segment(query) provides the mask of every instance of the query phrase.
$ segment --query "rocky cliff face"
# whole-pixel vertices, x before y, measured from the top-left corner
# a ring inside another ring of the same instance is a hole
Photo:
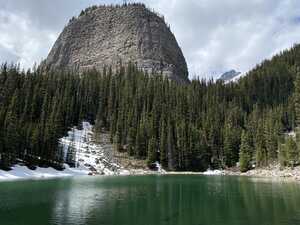
[[[120,64],[124,65],[130,62],[134,63],[141,69],[150,73],[153,71],[157,73],[162,72],[163,75],[175,80],[184,82],[188,81],[188,72],[186,62],[181,50],[174,36],[166,24],[163,18],[147,9],[144,5],[138,4],[123,6],[101,6],[88,8],[77,18],[72,19],[59,36],[43,65],[47,69],[75,69],[81,72],[88,69],[95,68],[101,71],[104,66],[112,66],[112,68],[118,68]]]

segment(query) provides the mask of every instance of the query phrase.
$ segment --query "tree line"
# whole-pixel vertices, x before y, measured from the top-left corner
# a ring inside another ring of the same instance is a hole
[[[169,80],[158,74],[148,74],[139,70],[132,64],[119,68],[114,74],[108,66],[101,72],[93,70],[78,75],[76,72],[35,70],[26,72],[20,70],[17,65],[3,64],[0,70],[0,138],[0,168],[8,168],[20,159],[31,165],[52,166],[60,169],[64,160],[63,153],[59,140],[73,126],[84,120],[94,123],[98,136],[104,131],[109,131],[111,140],[119,151],[125,151],[130,155],[140,159],[146,159],[150,168],[157,161],[167,170],[191,171],[232,167],[239,163],[242,171],[246,171],[254,166],[259,167],[267,166],[275,162],[280,162],[282,166],[296,166],[299,161],[299,135],[287,137],[286,133],[297,130],[300,120],[300,81],[298,65],[299,46],[295,46],[256,67],[237,83],[224,84],[220,81],[194,79],[188,84],[180,84]]]

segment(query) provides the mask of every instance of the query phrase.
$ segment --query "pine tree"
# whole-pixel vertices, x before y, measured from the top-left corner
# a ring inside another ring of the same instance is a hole
[[[256,136],[255,141],[255,156],[256,166],[259,167],[263,167],[267,165],[267,152],[265,146],[264,132],[263,128],[263,124],[261,123],[259,123],[259,125]]]
[[[288,137],[286,141],[285,148],[286,148],[285,150],[287,154],[287,159],[289,166],[293,167],[292,168],[298,163],[299,159],[299,153],[297,148],[297,144],[296,143],[292,137]]]
[[[118,130],[115,135],[113,140],[115,151],[121,151],[122,149],[121,140],[121,136]]]
[[[178,167],[176,147],[174,139],[174,131],[173,124],[171,120],[171,119],[168,120],[168,124],[167,143],[167,151],[168,165],[168,169],[172,170],[176,170]]]
[[[224,142],[224,152],[225,162],[226,166],[231,167],[235,165],[234,148],[235,147],[234,144],[235,144],[233,139],[232,128],[227,124],[226,126],[225,124]]]
[[[72,133],[72,137],[69,145],[68,146],[66,157],[66,163],[71,167],[75,167],[76,165],[76,154],[75,141],[74,143],[75,139],[75,132],[73,129]]]
[[[245,172],[249,170],[251,167],[251,152],[252,152],[250,139],[249,134],[245,131],[242,132],[241,141],[240,151],[239,160],[240,168],[241,172]]]
[[[273,161],[275,160],[277,156],[276,152],[277,148],[277,141],[275,138],[274,133],[273,122],[271,118],[269,118],[266,120],[266,124],[264,128],[264,138],[266,143],[266,147],[267,155],[268,162]]]
[[[156,139],[153,137],[152,137],[149,142],[148,146],[147,159],[147,164],[150,169],[157,160],[157,146]]]
[[[167,138],[168,134],[165,121],[162,116],[162,119],[160,123],[161,124],[160,139],[160,162],[162,166],[164,169],[168,169],[168,163],[167,146]]]
[[[281,168],[283,168],[287,166],[288,164],[287,154],[285,144],[280,143],[278,146],[278,157]]]
[[[300,73],[299,68],[296,74],[296,78],[294,84],[295,89],[294,96],[294,100],[296,115],[296,126],[299,127],[300,125]]]
[[[4,123],[4,146],[5,152],[4,156],[6,167],[12,164],[15,158],[20,157],[23,152],[19,147],[20,147],[20,139],[18,126],[17,121],[17,115],[18,95],[19,94],[15,93],[12,98],[11,103],[8,108],[8,110]]]
[[[296,119],[295,120],[295,128],[296,138],[297,152],[300,152],[300,72],[298,67],[297,70],[296,77],[294,83],[295,90],[294,95],[294,99],[295,115]],[[293,152],[295,150],[291,150],[292,152],[289,152],[287,153],[291,166],[294,166],[295,161],[294,157],[295,157],[300,153]],[[286,148],[292,148],[292,146],[288,147]],[[288,141],[291,142],[291,140]],[[291,146],[291,143],[290,144]]]
[[[128,145],[128,152],[130,156],[133,156],[135,153],[136,133],[134,128],[132,126],[129,130],[127,141]]]
[[[144,123],[145,122],[141,121],[137,131],[136,137],[135,150],[135,156],[139,159],[145,159],[147,155],[147,150],[146,133]]]

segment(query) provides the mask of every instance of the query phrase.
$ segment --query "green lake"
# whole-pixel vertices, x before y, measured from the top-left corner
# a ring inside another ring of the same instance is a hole
[[[296,225],[300,224],[300,184],[295,182],[274,182],[263,179],[254,179],[242,177],[208,176],[192,175],[170,175],[164,176],[94,177],[88,177],[34,181],[0,182],[0,225],[7,225]]]

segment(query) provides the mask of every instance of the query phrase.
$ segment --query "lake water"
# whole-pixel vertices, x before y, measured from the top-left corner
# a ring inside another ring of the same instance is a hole
[[[210,177],[195,175],[174,175],[170,176],[148,176],[126,177],[92,177],[36,181],[0,182],[0,225],[7,225],[296,225],[300,224],[300,184],[291,182],[282,183],[263,180],[256,180],[240,177]]]

